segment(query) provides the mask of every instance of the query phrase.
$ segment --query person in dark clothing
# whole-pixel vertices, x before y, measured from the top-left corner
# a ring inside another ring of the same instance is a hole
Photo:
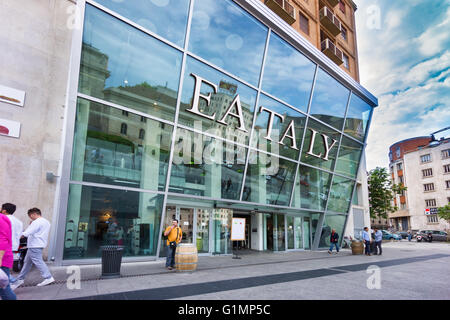
[[[335,246],[336,246],[336,250],[338,254],[339,252],[339,247],[338,243],[339,239],[339,236],[336,232],[333,228],[330,237],[330,248],[328,252],[330,254],[332,254],[333,248]]]

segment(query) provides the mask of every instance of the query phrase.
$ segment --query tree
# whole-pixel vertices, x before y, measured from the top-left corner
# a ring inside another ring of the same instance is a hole
[[[400,194],[404,194],[402,193],[408,189],[402,184],[394,184],[390,181],[388,172],[386,168],[377,167],[369,172],[368,184],[369,192],[370,214],[371,218],[375,218],[380,217],[386,219],[388,218],[388,213],[397,211],[398,207],[392,205],[395,195]]]
[[[438,208],[438,217],[447,221],[450,223],[450,203],[446,205],[446,206]]]

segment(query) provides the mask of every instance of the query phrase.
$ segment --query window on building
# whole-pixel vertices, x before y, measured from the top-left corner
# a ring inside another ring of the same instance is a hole
[[[406,203],[401,203],[400,208],[401,206],[401,210],[405,210],[406,208]]]
[[[403,176],[399,176],[398,179],[399,177],[399,183],[404,184],[404,180]]]
[[[345,3],[341,0],[339,2],[339,7],[341,11],[345,14],[346,12],[346,8]]]
[[[438,215],[428,215],[427,218],[427,222],[430,223],[438,223],[439,221],[438,217],[436,216]]]
[[[397,170],[400,171],[398,170],[403,170],[403,168],[402,163],[398,163],[397,166]]]
[[[144,129],[140,129],[139,134],[139,139],[144,139],[145,137],[145,130]]]
[[[424,191],[434,191],[434,183],[430,183],[428,184],[424,184]]]
[[[442,159],[445,159],[450,158],[450,149],[445,149],[447,150],[443,150],[441,153],[442,155]]]
[[[350,70],[349,59],[349,57],[345,54],[343,54],[343,58],[344,66],[346,69]]]
[[[126,111],[122,110],[122,115],[126,116],[127,118],[129,114],[128,111]]]
[[[393,159],[393,157],[392,152],[389,152],[389,158],[391,162]]]
[[[450,173],[450,164],[446,165],[444,165],[444,173]]]
[[[300,12],[299,11],[299,16],[300,28],[305,34],[309,35],[309,19],[304,15]]]
[[[436,200],[434,199],[427,199],[429,200],[425,200],[426,204],[426,207],[436,207]]]
[[[346,28],[342,27],[341,28],[341,35],[343,39],[347,42],[348,40],[348,33]]]
[[[425,154],[427,155],[423,155],[419,158],[421,158],[421,163],[424,163],[431,162],[431,154]]]
[[[449,189],[450,189],[450,180],[448,180],[444,183],[446,183],[446,188]]]
[[[399,158],[401,154],[401,150],[400,147],[397,147],[396,150],[396,157]]]
[[[145,122],[147,122],[147,118],[142,116],[141,117],[141,122],[147,123]]]
[[[424,177],[429,177],[433,176],[433,173],[432,168],[430,168],[422,170],[423,176]]]
[[[126,135],[127,133],[127,124],[123,123],[121,125],[121,131],[120,129],[121,134],[122,134]]]

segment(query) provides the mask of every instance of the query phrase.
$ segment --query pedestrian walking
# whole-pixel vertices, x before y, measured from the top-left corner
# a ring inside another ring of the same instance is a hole
[[[370,249],[371,243],[371,236],[369,232],[368,227],[365,227],[363,232],[362,235],[365,246],[365,255],[371,256],[371,247]]]
[[[12,232],[11,223],[9,219],[4,215],[0,213],[0,266],[1,270],[5,273],[8,278],[10,277],[10,270],[13,265],[12,242]],[[16,296],[12,290],[10,283],[4,288],[0,288],[0,296],[2,300],[16,300]]]
[[[47,244],[51,225],[49,221],[42,217],[40,209],[36,208],[28,209],[28,215],[32,222],[22,234],[23,237],[27,237],[27,253],[25,257],[23,267],[16,281],[12,283],[11,288],[14,290],[23,284],[26,276],[34,264],[41,274],[44,280],[36,286],[44,286],[52,283],[55,281],[50,272],[48,267],[43,259],[43,251]]]
[[[374,242],[375,240],[374,253],[376,255],[382,255],[382,235],[383,237],[382,231],[377,228],[375,228],[375,232],[374,235],[375,237]]]
[[[330,244],[331,242],[330,248],[328,252],[330,254],[332,254],[332,252],[335,245],[337,253],[339,253],[339,246],[338,244],[339,236],[335,229],[332,229],[332,231],[330,237]]]
[[[12,233],[12,243],[13,259],[14,257],[14,252],[17,252],[20,244],[20,240],[23,230],[23,224],[20,220],[13,216],[16,210],[16,205],[10,203],[6,203],[2,205],[1,209],[1,213],[7,216],[11,223]],[[13,283],[15,280],[15,278],[10,275],[10,279]],[[18,257],[15,258],[18,259]]]
[[[176,246],[181,242],[182,238],[182,231],[180,227],[178,225],[178,220],[173,218],[172,225],[167,227],[163,235],[167,237],[167,239],[166,243],[167,247],[166,267],[167,269],[172,270],[175,266],[175,256]]]
[[[408,240],[410,243],[412,239],[412,235],[411,231],[408,231]]]

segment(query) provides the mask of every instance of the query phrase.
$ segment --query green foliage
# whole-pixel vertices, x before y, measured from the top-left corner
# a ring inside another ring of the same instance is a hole
[[[387,169],[378,167],[369,172],[368,182],[369,192],[370,214],[371,218],[376,218],[380,217],[386,219],[389,212],[394,212],[398,210],[397,206],[392,206],[392,202],[396,194],[401,194],[408,189],[402,184],[392,184],[389,178],[389,174]]]
[[[450,204],[447,204],[446,206],[438,208],[438,214],[439,218],[443,219],[449,222],[450,222]]]

